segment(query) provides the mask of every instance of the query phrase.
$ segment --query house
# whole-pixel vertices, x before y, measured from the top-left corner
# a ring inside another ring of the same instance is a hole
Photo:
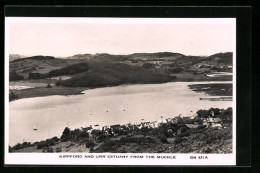
[[[83,131],[88,131],[92,129],[92,125],[91,125],[88,127],[82,128]]]
[[[91,135],[91,133],[93,129],[91,124],[89,127],[82,128],[82,130],[87,132],[89,135],[90,137]]]
[[[102,131],[106,131],[109,127],[110,126],[103,126],[102,129]]]
[[[121,128],[120,124],[115,124],[117,125],[111,125],[110,127],[113,131],[118,130],[122,129]]]
[[[211,117],[209,118],[207,118],[203,120],[203,125],[206,125],[206,127],[215,127],[222,128],[221,122],[223,121],[219,118],[215,118]]]
[[[151,128],[158,128],[159,124],[158,122],[154,121],[150,123],[149,126]]]
[[[93,126],[93,129],[96,130],[102,130],[102,127],[99,126],[99,124],[97,124]]]
[[[151,122],[145,122],[141,123],[142,125],[142,127],[149,127],[150,123]]]
[[[121,125],[120,129],[123,130],[130,130],[130,128],[126,125]]]
[[[176,118],[172,118],[172,122],[175,123],[177,123],[178,119]]]
[[[143,124],[142,123],[135,126],[138,128],[139,129],[143,128]]]

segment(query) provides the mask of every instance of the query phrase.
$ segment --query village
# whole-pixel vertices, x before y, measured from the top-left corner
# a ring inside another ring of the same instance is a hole
[[[182,124],[182,128],[190,128],[188,129],[197,128],[202,125],[205,128],[215,127],[219,129],[224,128],[222,119],[218,117],[216,117],[214,111],[210,111],[210,113],[203,118],[193,117],[183,117],[180,115],[176,117],[163,119],[161,116],[161,120],[144,122],[143,118],[141,123],[137,124],[137,123],[132,124],[130,123],[121,125],[119,124],[103,126],[100,126],[97,124],[93,126],[91,125],[87,127],[82,128],[82,130],[86,132],[91,136],[93,130],[98,130],[102,131],[106,135],[113,135],[111,136],[118,135],[119,130],[120,131],[125,131],[136,130],[144,128],[152,129],[159,128],[161,125],[169,123],[178,124]],[[173,136],[180,135],[182,132],[181,128],[179,128],[178,127],[177,131],[173,131],[172,129],[167,129],[172,132]]]
[[[159,153],[163,152],[168,153],[184,153],[188,152],[209,153],[228,153],[232,152],[232,108],[230,107],[226,109],[211,108],[207,110],[198,110],[194,116],[186,117],[181,115],[171,118],[164,118],[161,115],[161,119],[157,121],[145,121],[142,118],[140,123],[128,123],[122,125],[118,124],[103,126],[96,125],[72,129],[66,127],[60,137],[55,136],[55,137],[33,143],[27,142],[19,143],[12,147],[8,147],[10,152],[83,152],[101,152],[123,153],[127,152],[132,153]],[[225,146],[223,149],[219,150],[219,146],[223,146]]]

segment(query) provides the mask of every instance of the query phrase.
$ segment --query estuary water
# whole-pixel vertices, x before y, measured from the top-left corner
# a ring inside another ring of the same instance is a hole
[[[9,103],[9,145],[12,146],[23,141],[32,142],[43,140],[56,136],[60,137],[65,127],[67,126],[72,129],[97,125],[102,126],[107,125],[132,123],[139,123],[142,121],[155,121],[180,115],[185,116],[194,116],[199,109],[207,109],[212,107],[221,108],[225,108],[232,107],[232,101],[220,101],[200,100],[200,98],[209,98],[213,97],[205,94],[192,91],[188,86],[193,84],[212,83],[230,83],[232,82],[217,82],[173,82],[161,84],[147,84],[125,85],[121,86],[100,88],[85,90],[82,95],[62,96],[52,96],[29,98],[13,101]],[[37,131],[33,130],[35,125]]]

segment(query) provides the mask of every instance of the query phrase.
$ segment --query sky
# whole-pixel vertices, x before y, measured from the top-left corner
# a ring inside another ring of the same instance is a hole
[[[36,20],[28,20],[24,22],[18,19],[8,23],[9,37],[9,54],[31,55],[40,55],[62,57],[72,56],[76,54],[84,54],[88,53],[93,54],[98,53],[121,54],[142,53],[165,52],[170,52],[181,53],[187,55],[201,55],[206,56],[221,52],[232,52],[234,40],[233,25],[227,22],[222,23],[216,22],[189,22],[157,22],[160,20],[153,20],[156,22],[130,22],[126,19],[122,22],[109,22],[109,19],[100,21],[90,22],[86,20],[80,22],[76,22],[71,20],[67,20],[61,23],[60,20],[49,22],[51,20],[44,20],[40,22]]]

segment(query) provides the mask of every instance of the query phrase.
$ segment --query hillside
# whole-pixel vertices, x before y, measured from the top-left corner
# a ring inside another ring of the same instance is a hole
[[[82,60],[72,59],[65,59],[49,58],[47,57],[46,59],[42,58],[23,58],[18,60],[18,59],[14,61],[11,61],[9,65],[9,69],[10,73],[16,72],[17,74],[24,77],[24,79],[28,79],[29,73],[43,73],[41,74],[47,73],[53,70],[64,68],[68,66],[82,62]]]
[[[211,58],[211,60],[215,60],[219,63],[223,63],[227,65],[232,65],[233,61],[232,59],[233,55],[233,53],[231,52],[228,52],[224,53],[218,53],[210,56],[209,58]]]
[[[170,81],[175,77],[171,77],[154,70],[148,70],[141,67],[133,66],[121,63],[117,63],[113,64],[109,63],[100,63],[94,62],[96,63],[89,63],[89,70],[83,73],[81,73],[75,76],[70,79],[62,81],[61,84],[62,86],[73,87],[92,87],[111,86],[123,84],[136,83],[161,83]]]
[[[179,53],[163,52],[156,53],[137,53],[126,55],[113,55],[105,53],[95,54],[79,54],[63,59],[57,58],[50,56],[36,56],[17,59],[13,61],[10,61],[10,73],[16,74],[23,77],[25,80],[28,79],[30,73],[38,73],[43,74],[52,73],[56,73],[55,70],[60,70],[70,66],[74,64],[85,63],[93,64],[92,73],[88,71],[88,80],[92,81],[92,77],[97,79],[95,80],[102,80],[107,81],[108,85],[112,83],[118,84],[121,81],[129,81],[134,82],[140,79],[144,80],[144,83],[149,82],[153,75],[156,74],[167,76],[171,75],[180,77],[184,75],[189,78],[188,80],[200,78],[198,74],[205,74],[217,72],[232,72],[232,58],[233,54],[231,52],[219,53],[209,56],[187,56]],[[116,74],[112,68],[104,68],[104,64],[109,65],[125,66],[129,71],[136,71],[132,73],[139,77],[119,76],[117,73],[121,74],[125,72],[125,68],[114,67],[117,71]],[[70,73],[58,73],[55,75],[74,75],[73,71]],[[147,79],[143,78],[144,75],[149,76]],[[146,74],[147,69],[151,75]],[[66,81],[63,85],[68,85]],[[165,81],[165,79],[161,79],[160,81]],[[109,82],[108,79],[109,79],[113,82]],[[138,73],[145,73],[141,75]],[[47,74],[45,78],[49,77]],[[114,77],[117,78],[115,81]]]
[[[34,56],[30,57],[22,58],[14,60],[14,62],[28,60],[52,60],[56,59],[52,56]]]
[[[10,54],[9,57],[9,61],[13,61],[17,59],[24,58],[25,56],[17,54]]]

